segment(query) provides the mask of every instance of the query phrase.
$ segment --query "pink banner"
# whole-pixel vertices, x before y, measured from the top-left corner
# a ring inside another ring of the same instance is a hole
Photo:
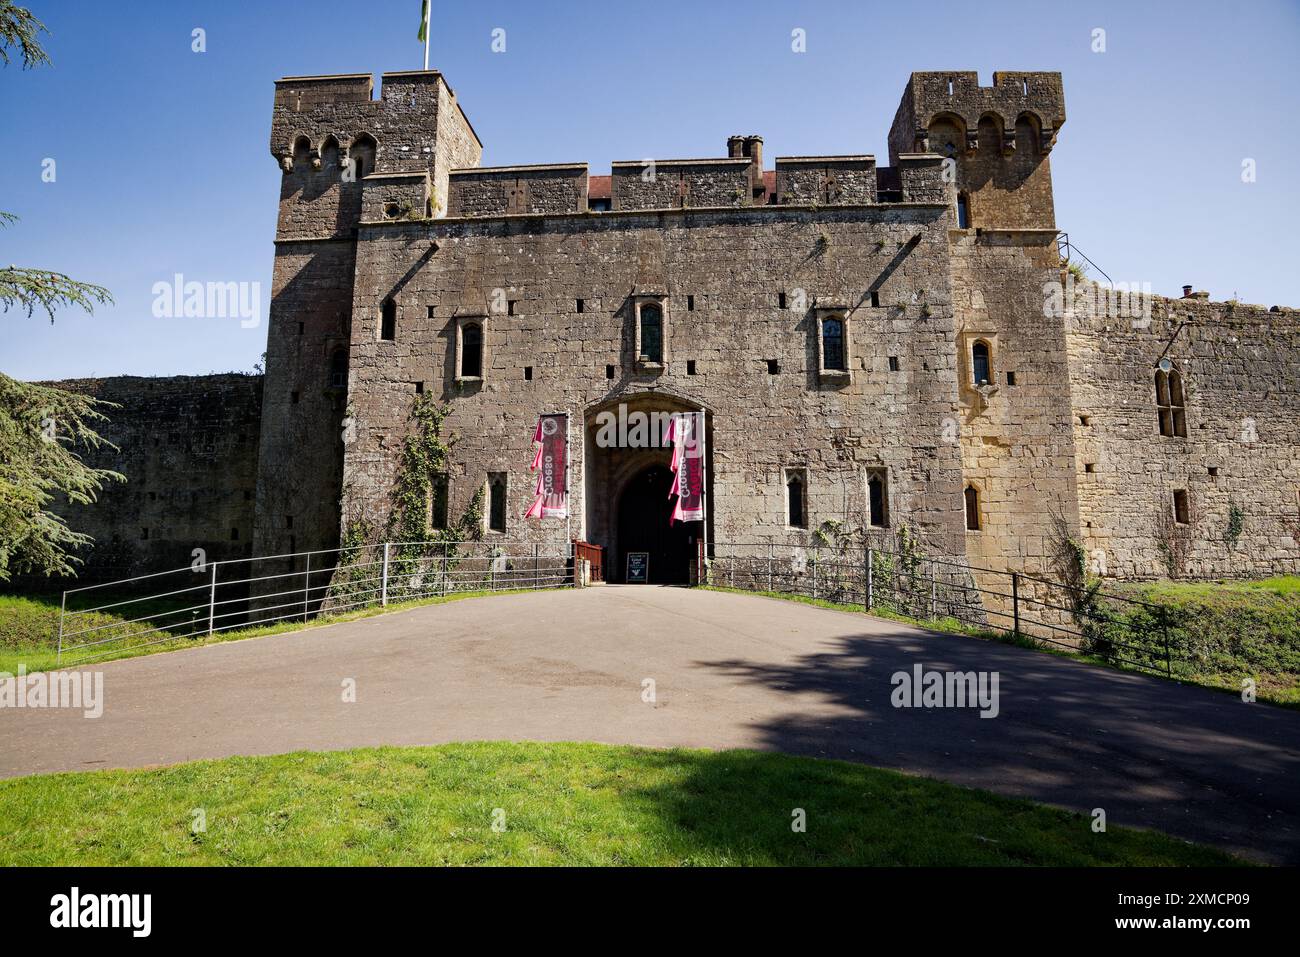
[[[704,412],[674,414],[671,419],[668,437],[673,449],[670,467],[675,474],[669,495],[676,498],[669,524],[679,521],[704,521],[705,454]]]
[[[567,445],[568,433],[568,413],[563,413],[542,414],[536,427],[533,440],[537,447],[531,467],[538,474],[534,500],[525,514],[525,518],[552,518],[567,519],[568,475]]]

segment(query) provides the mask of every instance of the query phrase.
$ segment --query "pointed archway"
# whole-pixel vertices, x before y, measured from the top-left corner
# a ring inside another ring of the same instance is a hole
[[[617,530],[618,552],[615,565],[617,573],[613,580],[621,582],[626,573],[628,553],[641,552],[648,556],[648,581],[652,584],[684,584],[689,582],[690,564],[693,558],[699,523],[669,523],[671,501],[669,496],[673,475],[666,464],[653,464],[641,469],[626,480],[618,496],[617,513]]]

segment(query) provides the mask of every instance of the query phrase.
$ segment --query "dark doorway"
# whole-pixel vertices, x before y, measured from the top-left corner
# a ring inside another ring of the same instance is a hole
[[[618,506],[618,537],[619,553],[615,581],[624,581],[628,552],[647,552],[649,556],[649,582],[653,584],[683,584],[689,582],[689,569],[701,523],[669,523],[673,503],[669,496],[673,475],[666,466],[654,465],[636,474],[624,487]]]

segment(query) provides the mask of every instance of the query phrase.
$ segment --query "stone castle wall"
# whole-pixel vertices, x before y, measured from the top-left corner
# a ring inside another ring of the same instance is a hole
[[[73,529],[94,537],[76,585],[188,566],[195,548],[203,548],[210,561],[248,557],[254,541],[254,509],[263,385],[262,376],[226,374],[205,376],[133,377],[68,380],[47,384],[114,403],[119,407],[101,409],[109,419],[96,430],[115,447],[80,453],[90,465],[123,473],[126,483],[108,482],[94,505],[62,505],[57,508]]]
[[[1095,565],[1116,577],[1234,577],[1300,570],[1300,311],[1223,303],[1194,298],[1157,299],[1149,322],[1081,313],[1068,317],[1068,343],[1082,539]],[[1185,397],[1185,436],[1160,434],[1155,382],[1158,361],[1163,355],[1181,375]],[[1174,492],[1186,491],[1189,522],[1175,522]]]

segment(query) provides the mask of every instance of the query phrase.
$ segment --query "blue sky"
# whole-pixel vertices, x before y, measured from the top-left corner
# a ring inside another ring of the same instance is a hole
[[[1300,74],[1300,6],[1295,2],[1186,3],[810,2],[452,2],[433,0],[432,66],[444,72],[485,144],[484,165],[586,161],[594,174],[607,172],[611,160],[722,155],[731,133],[761,133],[769,168],[774,156],[873,152],[885,163],[887,132],[909,71],[975,69],[987,85],[994,70],[1060,70],[1064,75],[1068,119],[1052,155],[1058,225],[1115,280],[1150,282],[1157,293],[1176,294],[1185,281],[1220,298],[1300,306],[1295,230],[1300,218],[1300,126],[1295,120]],[[0,371],[23,378],[250,370],[264,349],[279,171],[268,150],[272,81],[282,75],[419,69],[419,0],[311,0],[307,3],[22,0],[47,24],[53,68],[0,70],[0,207],[23,218],[0,234],[0,262],[54,269],[110,287],[117,303],[90,316],[65,310],[53,326],[42,316],[0,313]],[[194,281],[261,282],[263,322],[247,329],[236,319],[154,318],[152,285],[179,273]],[[191,30],[206,30],[207,53],[191,52]],[[807,53],[790,51],[794,28],[806,30]],[[1244,158],[1256,160],[1257,182],[1240,181]],[[1092,30],[1106,30],[1106,53],[1092,53]],[[493,29],[505,29],[506,52],[491,51]],[[55,183],[41,181],[46,158],[57,161]]]

